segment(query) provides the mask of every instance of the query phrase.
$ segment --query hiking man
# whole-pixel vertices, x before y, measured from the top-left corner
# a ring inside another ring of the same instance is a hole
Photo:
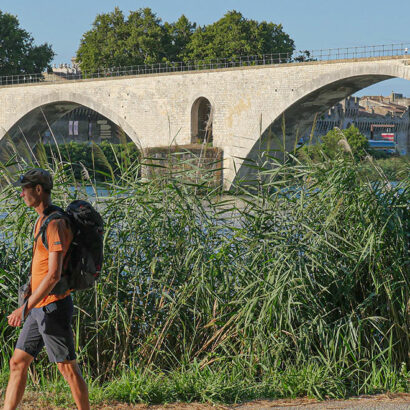
[[[57,363],[58,368],[69,384],[74,399],[78,408],[82,410],[89,409],[88,388],[82,376],[76,360],[71,322],[73,311],[73,303],[69,290],[61,295],[49,294],[61,278],[63,261],[73,237],[69,224],[63,219],[52,219],[46,229],[48,251],[44,245],[39,231],[43,221],[54,212],[51,200],[51,191],[53,187],[52,177],[48,172],[39,168],[28,171],[13,184],[22,188],[21,196],[26,205],[35,209],[39,216],[34,231],[34,241],[31,274],[31,292],[25,303],[8,316],[9,326],[18,327],[25,321],[10,362],[10,376],[4,403],[4,410],[16,409],[24,394],[29,366],[44,346],[50,361]]]

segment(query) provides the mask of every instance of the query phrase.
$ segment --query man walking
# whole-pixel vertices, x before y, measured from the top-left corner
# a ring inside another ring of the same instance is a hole
[[[61,295],[49,294],[59,281],[61,276],[64,257],[70,245],[73,235],[65,219],[57,219],[51,220],[47,227],[46,234],[48,251],[39,234],[43,221],[54,211],[51,201],[51,191],[53,187],[52,177],[48,172],[39,168],[35,168],[22,175],[14,185],[22,188],[21,196],[26,205],[35,209],[39,216],[34,231],[34,241],[31,274],[31,293],[25,304],[14,311],[8,317],[9,326],[18,327],[23,323],[23,313],[25,320],[14,352],[10,362],[10,376],[4,403],[4,410],[16,409],[24,394],[29,366],[44,346],[50,361],[57,363],[58,368],[69,384],[72,394],[79,410],[89,409],[88,391],[87,386],[82,376],[76,360],[71,322],[73,311],[73,302],[69,291]]]

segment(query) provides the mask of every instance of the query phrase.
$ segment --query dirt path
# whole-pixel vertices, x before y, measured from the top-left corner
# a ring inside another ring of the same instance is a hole
[[[142,410],[146,409],[153,410],[200,410],[221,409],[226,410],[231,409],[235,410],[280,409],[347,409],[402,409],[410,410],[410,394],[401,393],[403,394],[387,394],[371,396],[365,396],[355,397],[348,400],[331,400],[320,402],[314,399],[304,398],[299,399],[267,400],[261,400],[235,405],[228,406],[194,403],[179,403],[164,405],[149,406],[143,405],[130,405],[121,403],[92,406],[92,410]],[[34,393],[26,393],[23,404],[18,409],[25,410],[32,410],[36,409],[47,410],[53,410],[62,409],[62,407],[53,407],[44,405]]]

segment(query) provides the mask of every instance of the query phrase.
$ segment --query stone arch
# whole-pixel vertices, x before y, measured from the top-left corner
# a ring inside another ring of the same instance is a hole
[[[24,111],[16,112],[14,117],[14,121],[8,129],[0,129],[0,142],[7,133],[11,138],[19,140],[24,137],[29,143],[33,143],[38,140],[39,136],[48,128],[48,125],[56,121],[76,108],[81,107],[85,107],[97,112],[110,120],[124,131],[139,148],[142,149],[141,141],[132,127],[128,124],[127,120],[119,115],[109,107],[85,95],[69,92],[63,92],[62,91],[49,93],[35,98],[30,98],[30,104],[24,107]]]
[[[234,167],[238,170],[233,181],[234,185],[255,182],[255,168],[247,166],[247,160],[253,164],[262,158],[264,152],[269,152],[272,156],[283,157],[283,150],[290,151],[296,146],[295,136],[300,135],[314,122],[314,118],[325,112],[336,103],[362,89],[384,80],[395,78],[401,78],[410,80],[410,68],[404,64],[402,66],[389,64],[381,65],[376,61],[367,65],[359,65],[353,69],[351,67],[343,68],[319,76],[305,83],[290,93],[288,97],[283,99],[276,109],[271,113],[272,122],[262,131],[261,136],[251,148],[248,153],[245,160],[241,159],[234,161]],[[283,135],[283,124],[285,124],[285,135]]]
[[[213,107],[210,101],[205,97],[201,96],[196,99],[192,105],[191,112],[191,142],[194,143],[212,143],[213,139],[212,129],[213,113]]]

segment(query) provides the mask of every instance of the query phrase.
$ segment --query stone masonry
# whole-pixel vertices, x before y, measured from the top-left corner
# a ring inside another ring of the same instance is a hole
[[[31,144],[46,130],[47,126],[74,109],[83,106],[98,112],[120,127],[142,150],[152,147],[191,144],[193,108],[199,97],[205,97],[211,103],[213,116],[212,122],[213,146],[222,149],[224,158],[224,186],[228,188],[252,172],[243,165],[243,158],[256,159],[262,150],[277,148],[277,140],[285,140],[287,149],[293,147],[296,134],[300,135],[311,124],[316,114],[321,114],[344,98],[369,85],[394,77],[410,80],[410,55],[395,57],[385,57],[298,63],[175,73],[153,74],[140,76],[7,86],[0,87],[0,140],[7,134],[16,139],[26,138]]]

